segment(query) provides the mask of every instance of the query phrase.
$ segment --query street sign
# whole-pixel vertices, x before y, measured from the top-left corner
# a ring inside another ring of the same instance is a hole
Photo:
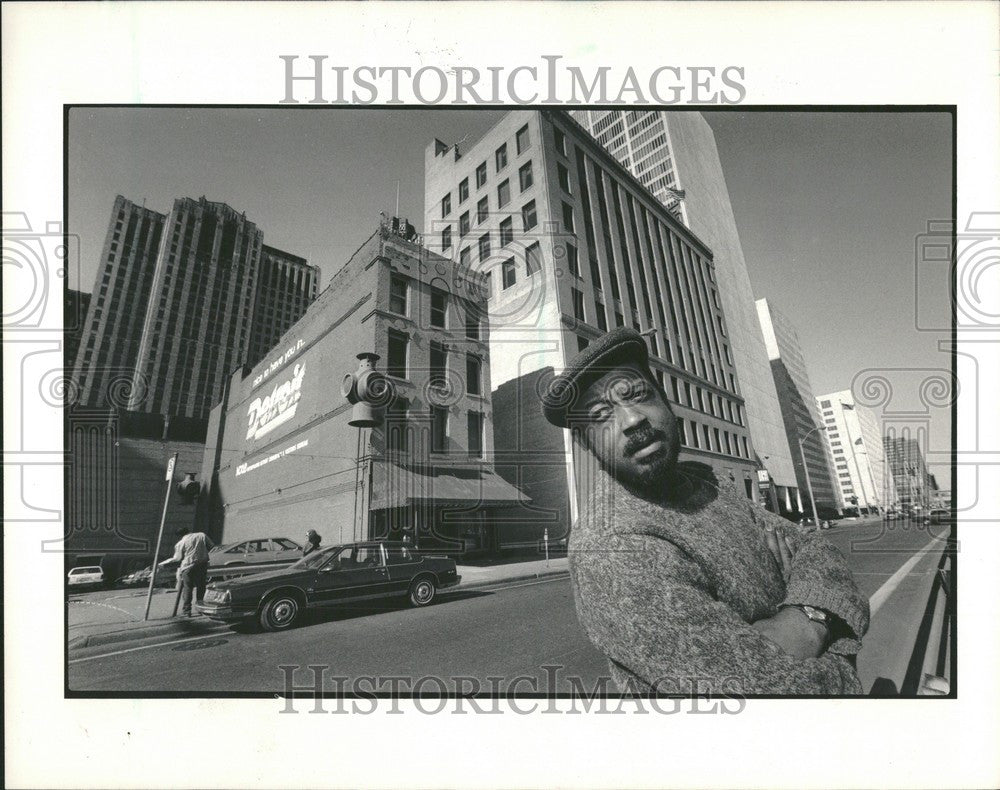
[[[173,477],[177,454],[173,454],[168,463],[167,469],[166,471],[165,480],[171,481]]]

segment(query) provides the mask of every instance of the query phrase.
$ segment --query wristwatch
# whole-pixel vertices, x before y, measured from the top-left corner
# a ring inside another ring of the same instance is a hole
[[[808,605],[800,604],[788,604],[787,607],[799,609],[812,621],[821,623],[829,628],[831,622],[830,616],[826,611]]]

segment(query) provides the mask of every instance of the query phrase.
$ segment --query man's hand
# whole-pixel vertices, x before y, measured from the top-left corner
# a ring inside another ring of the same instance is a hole
[[[783,580],[787,583],[789,580],[792,568],[792,562],[793,552],[790,545],[787,540],[783,535],[778,533],[773,524],[766,522],[764,528],[766,543],[769,549],[774,556],[781,570]]]
[[[826,646],[828,635],[827,625],[811,620],[802,610],[795,607],[782,608],[774,617],[754,622],[752,626],[777,645],[786,653],[798,659],[816,658],[822,654]]]

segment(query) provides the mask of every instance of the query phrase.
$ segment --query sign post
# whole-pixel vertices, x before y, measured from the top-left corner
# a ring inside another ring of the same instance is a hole
[[[549,568],[549,541],[548,530],[546,526],[543,532],[543,537],[545,552],[546,567]]]
[[[151,570],[144,617],[144,621],[149,619],[149,613],[156,579],[157,567],[171,490],[174,471],[178,456],[176,452],[170,459],[168,463],[165,478],[167,482],[167,486],[164,503]]]

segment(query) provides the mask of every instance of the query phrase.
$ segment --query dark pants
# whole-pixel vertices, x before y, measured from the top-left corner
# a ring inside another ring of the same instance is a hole
[[[203,562],[192,565],[178,574],[178,579],[181,589],[181,600],[183,614],[188,615],[192,614],[192,592],[196,589],[196,598],[199,604],[203,601],[207,583],[207,576],[208,562]]]

